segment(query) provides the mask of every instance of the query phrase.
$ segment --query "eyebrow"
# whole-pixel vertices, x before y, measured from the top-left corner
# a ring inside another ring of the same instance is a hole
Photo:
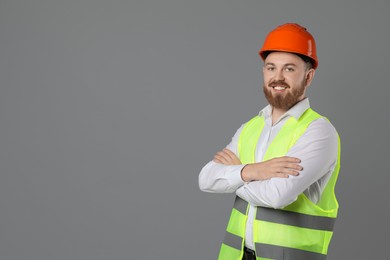
[[[283,66],[293,66],[297,67],[297,65],[293,63],[288,63]]]
[[[287,63],[283,65],[284,67],[289,66],[293,66],[297,67],[297,65],[293,63]],[[268,62],[264,65],[267,66],[276,66],[274,63]]]

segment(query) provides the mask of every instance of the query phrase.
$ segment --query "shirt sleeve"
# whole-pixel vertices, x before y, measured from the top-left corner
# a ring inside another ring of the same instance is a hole
[[[305,193],[315,204],[319,200],[322,191],[330,177],[334,169],[337,160],[338,148],[338,135],[332,124],[325,119],[321,118],[313,121],[303,135],[297,141],[287,154],[287,156],[296,157],[302,160],[300,164],[303,168],[297,177],[291,175],[287,178],[273,178],[263,181],[254,181],[245,184],[236,191],[237,195],[254,206],[259,206],[275,208],[282,208],[294,202],[301,193]]]
[[[226,165],[214,162],[215,161],[211,160],[202,169],[199,175],[198,182],[199,180],[199,187],[202,191],[206,192],[217,193],[231,193],[235,192],[238,188],[242,186],[244,183],[241,177],[241,171],[244,165]],[[226,148],[230,150],[237,155],[238,147],[238,140],[243,127],[242,125],[236,132],[231,141],[226,147]]]

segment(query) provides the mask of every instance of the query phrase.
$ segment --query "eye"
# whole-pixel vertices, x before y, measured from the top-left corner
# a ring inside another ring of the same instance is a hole
[[[285,71],[289,72],[293,72],[296,70],[292,67],[287,67],[286,66]]]
[[[274,71],[275,69],[275,68],[270,66],[265,68],[267,69],[265,70],[270,71]]]

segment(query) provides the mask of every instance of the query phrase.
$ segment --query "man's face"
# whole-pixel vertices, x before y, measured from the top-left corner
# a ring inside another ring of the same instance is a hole
[[[294,54],[285,52],[271,52],[264,61],[263,73],[264,85],[263,91],[268,101],[274,108],[286,111],[289,109],[305,97],[306,88],[310,83],[314,75],[314,69],[307,69],[305,62],[298,56]]]

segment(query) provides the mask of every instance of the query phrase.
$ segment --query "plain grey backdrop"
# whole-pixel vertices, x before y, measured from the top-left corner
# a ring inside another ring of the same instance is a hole
[[[253,116],[267,104],[262,93],[261,61],[257,53],[267,33],[275,27],[286,22],[297,22],[307,27],[317,39],[319,67],[308,94],[313,108],[329,118],[338,130],[342,141],[342,163],[337,192],[341,207],[328,259],[389,259],[388,241],[390,214],[388,208],[390,173],[388,169],[389,132],[389,46],[390,2],[385,0],[363,1],[301,1],[159,0],[126,1],[114,0],[0,0],[0,260],[32,260],[185,259],[189,260],[216,259],[234,198],[234,194],[206,194],[198,190],[198,173],[215,153],[229,142],[238,127]]]

